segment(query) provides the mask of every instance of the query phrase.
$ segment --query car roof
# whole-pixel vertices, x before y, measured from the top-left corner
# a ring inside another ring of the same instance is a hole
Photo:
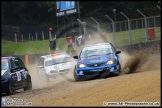
[[[2,56],[1,58],[9,59],[12,58],[17,58],[13,56]]]
[[[40,57],[46,58],[46,57],[59,56],[66,56],[70,57],[70,55],[65,52],[57,52],[59,53],[55,53],[43,55]]]

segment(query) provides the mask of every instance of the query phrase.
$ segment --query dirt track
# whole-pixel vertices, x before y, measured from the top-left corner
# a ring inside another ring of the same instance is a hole
[[[34,106],[103,106],[103,102],[157,102],[161,102],[161,92],[160,87],[161,89],[160,76],[161,76],[160,72],[160,54],[156,54],[158,55],[153,55],[149,56],[145,63],[138,68],[135,73],[127,74],[122,74],[121,76],[113,77],[109,77],[105,79],[98,79],[86,81],[78,82],[69,81],[64,78],[59,78],[48,83],[42,82],[38,80],[34,74],[36,72],[36,68],[33,64],[33,68],[29,67],[28,67],[30,72],[32,76],[33,86],[33,90],[31,91],[27,91],[23,92],[21,91],[15,95],[10,96],[6,96],[4,97],[15,98],[25,98],[27,102],[32,102],[33,107]],[[125,61],[123,61],[122,60],[123,65]],[[73,78],[70,75],[69,78]],[[123,57],[125,60],[126,60],[127,59]],[[127,60],[128,62],[128,57]]]

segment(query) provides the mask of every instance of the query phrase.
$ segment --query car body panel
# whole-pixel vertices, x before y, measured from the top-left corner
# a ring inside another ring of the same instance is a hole
[[[100,43],[98,44],[88,45],[83,48],[80,53],[78,57],[78,59],[77,63],[75,67],[75,74],[77,78],[82,77],[92,76],[103,75],[109,75],[114,73],[115,74],[119,74],[120,70],[120,68],[119,57],[117,53],[116,55],[116,50],[112,44],[110,43]],[[109,62],[107,61],[111,61],[114,63],[110,64],[106,64]],[[90,54],[90,58],[88,55],[89,52],[93,54]],[[84,67],[79,67],[80,65],[84,65]],[[111,48],[111,52],[110,50]]]
[[[15,90],[26,87],[27,85],[26,86],[27,81],[26,78],[29,77],[30,77],[30,75],[27,68],[26,68],[24,64],[21,65],[23,65],[21,68],[19,64],[19,67],[17,63],[22,59],[20,59],[16,57],[1,57],[1,63],[3,62],[3,59],[7,59],[8,61],[8,69],[6,70],[2,70],[3,69],[3,65],[1,64],[1,68],[2,66],[1,70],[1,94],[3,93],[7,93],[9,90],[9,84],[11,79],[15,80],[14,81]],[[15,60],[14,62],[16,66],[14,69],[11,65],[11,60]],[[19,61],[16,61],[17,60]]]
[[[59,75],[59,74],[66,73],[73,67],[72,63],[73,64],[71,59],[73,59],[72,57],[65,52],[59,52],[61,53],[56,53],[52,54],[44,55],[40,57],[40,61],[42,59],[43,62],[41,64],[39,60],[38,67],[38,75],[39,75],[44,78],[46,78],[43,76],[47,75],[49,77],[55,77]]]

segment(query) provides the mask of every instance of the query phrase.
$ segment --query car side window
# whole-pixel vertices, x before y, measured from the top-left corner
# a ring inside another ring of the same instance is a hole
[[[20,68],[25,68],[25,66],[22,60],[18,58],[16,58],[15,61],[18,65]]]
[[[10,59],[11,67],[12,68],[14,68],[16,65],[13,59]]]
[[[18,65],[20,68],[20,66],[17,59],[14,60],[14,61],[17,67]]]

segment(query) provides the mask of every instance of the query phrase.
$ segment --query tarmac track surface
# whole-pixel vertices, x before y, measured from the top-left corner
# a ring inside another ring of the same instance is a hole
[[[128,74],[124,74],[124,73],[119,76],[114,77],[102,78],[92,80],[75,82],[74,81],[70,81],[62,77],[58,78],[47,83],[48,82],[43,82],[39,80],[38,79],[36,75],[34,75],[36,71],[36,65],[35,65],[28,67],[30,73],[31,73],[33,84],[33,90],[29,91],[25,91],[21,90],[18,91],[17,94],[9,96],[4,96],[2,97],[15,98],[25,98],[27,102],[32,102],[33,107],[34,106],[103,106],[103,102],[159,102],[160,107],[161,105],[161,85],[160,78],[161,74],[160,67],[160,54],[155,54],[157,55],[150,55],[147,59],[142,65],[138,66],[138,68],[134,73]],[[123,57],[124,58],[122,61],[125,65],[129,60]],[[67,77],[72,79],[72,76]],[[124,63],[124,60],[127,61]]]

